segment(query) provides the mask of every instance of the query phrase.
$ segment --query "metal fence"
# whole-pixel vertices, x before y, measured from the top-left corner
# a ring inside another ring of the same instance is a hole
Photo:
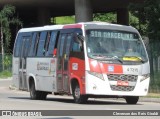
[[[150,69],[151,73],[150,74],[151,78],[150,83],[150,90],[148,91],[155,93],[160,93],[160,41],[156,40],[154,41],[150,41],[150,43],[148,38],[144,38],[146,39],[144,40],[147,50],[149,56],[150,64]]]

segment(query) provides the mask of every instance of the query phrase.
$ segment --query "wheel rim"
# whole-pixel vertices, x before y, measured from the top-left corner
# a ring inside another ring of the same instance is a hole
[[[78,86],[76,86],[75,91],[75,96],[77,99],[80,98],[80,90]]]
[[[33,84],[31,87],[31,97],[34,98],[35,93],[35,89]]]

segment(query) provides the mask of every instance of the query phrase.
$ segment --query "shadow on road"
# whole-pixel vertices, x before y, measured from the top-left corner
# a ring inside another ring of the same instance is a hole
[[[84,104],[81,105],[129,105],[131,104],[126,104],[128,103],[121,101],[123,100],[116,100],[114,98],[112,102],[112,99],[106,100],[108,99],[105,100],[104,98],[103,100],[97,99],[90,99]],[[51,101],[65,103],[71,103],[76,104],[73,99],[59,98],[54,98],[50,97],[45,100],[42,101]],[[16,99],[31,100],[30,97],[7,97],[9,98]],[[135,105],[143,105],[139,103],[137,104]],[[35,99],[34,101],[36,101]]]
[[[14,99],[19,99],[26,100],[30,100],[30,97],[9,97],[7,98]]]

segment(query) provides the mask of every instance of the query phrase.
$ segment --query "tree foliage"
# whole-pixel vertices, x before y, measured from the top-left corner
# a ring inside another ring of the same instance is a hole
[[[140,22],[138,23],[142,26],[146,26],[145,27],[144,33],[141,29],[139,31],[149,38],[149,48],[148,52],[150,60],[151,79],[151,86],[152,88],[158,86],[160,90],[160,86],[157,85],[159,81],[159,78],[156,77],[156,75],[158,71],[158,67],[159,61],[158,59],[160,55],[160,0],[144,0],[144,4],[132,4],[134,5],[130,6],[130,9],[135,16],[138,17]]]
[[[1,49],[2,59],[3,71],[4,69],[4,51],[5,53],[4,49],[8,50],[9,48],[10,43],[11,39],[11,35],[10,24],[15,24],[22,25],[22,23],[19,19],[15,18],[14,19],[15,7],[11,5],[5,5],[1,11],[0,12],[0,27],[1,43]]]
[[[4,43],[5,50],[6,48],[7,50],[10,44],[11,38],[11,32],[10,25],[13,24],[21,25],[22,27],[22,23],[18,18],[14,18],[15,11],[15,7],[11,5],[5,5],[1,11],[0,12],[0,19],[1,35],[1,42]]]
[[[93,20],[96,21],[103,21],[112,23],[116,23],[116,14],[114,13],[96,13],[95,15],[94,13]]]
[[[94,14],[94,18],[93,16],[94,21],[102,21],[112,23],[117,23],[117,16],[115,12],[110,12],[112,13],[98,13]],[[139,18],[135,15],[134,14],[133,12],[129,12],[129,25],[130,25],[140,30],[140,28],[143,34],[144,34],[146,30],[147,25],[145,24],[140,24]]]
[[[129,8],[130,8],[130,10],[134,16],[136,16],[139,20],[139,24],[141,27],[139,29],[142,34],[150,37],[150,41],[152,38],[152,40],[156,40],[160,39],[160,1],[158,0],[144,0],[144,4],[131,4]]]

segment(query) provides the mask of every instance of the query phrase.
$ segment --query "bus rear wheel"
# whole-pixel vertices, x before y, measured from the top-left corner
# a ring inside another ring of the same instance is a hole
[[[81,95],[80,92],[80,88],[78,83],[76,83],[75,87],[74,85],[72,92],[73,90],[73,95],[75,103],[82,104],[82,103],[86,103],[88,99],[88,96],[84,95]]]
[[[30,96],[32,100],[45,100],[47,96],[47,92],[40,91],[36,91],[35,86],[35,84],[33,80],[30,86]]]
[[[125,98],[125,99],[128,105],[129,104],[137,104],[138,100],[139,100],[139,96],[128,96],[126,97]]]

